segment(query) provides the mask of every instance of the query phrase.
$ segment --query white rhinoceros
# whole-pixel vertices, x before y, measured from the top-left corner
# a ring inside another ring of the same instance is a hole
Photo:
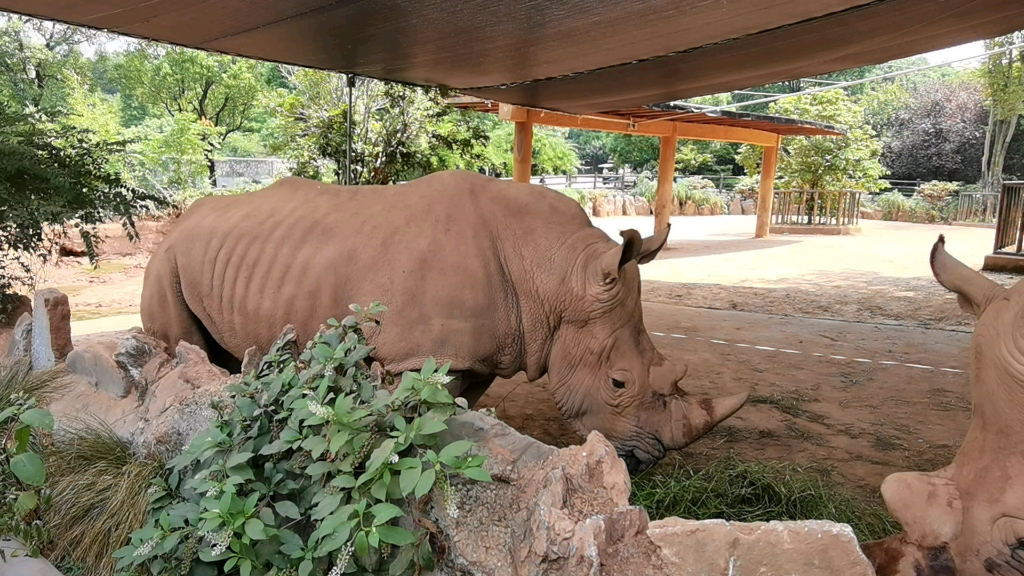
[[[309,339],[328,318],[346,316],[348,304],[380,301],[388,308],[379,327],[366,332],[376,359],[392,372],[419,369],[430,355],[451,366],[453,392],[474,403],[497,377],[507,378],[524,371],[531,381],[547,375],[557,407],[582,435],[596,429],[613,443],[632,471],[650,467],[669,450],[686,446],[739,409],[746,399],[746,393],[714,400],[688,398],[678,384],[687,370],[673,366],[655,348],[643,324],[638,265],[651,261],[666,243],[668,231],[645,240],[634,230],[625,230],[621,245],[594,226],[576,202],[546,187],[508,182],[468,172],[442,172],[398,186],[342,187],[291,177],[247,195],[207,197],[192,204],[156,250],[145,273],[141,312],[145,330],[174,347],[180,339],[204,348],[214,362],[235,371],[249,346],[266,350],[285,325],[292,324],[301,340]]]
[[[950,256],[944,249],[945,239],[940,235],[931,252],[931,267],[938,282],[955,293],[962,309],[978,317],[972,339],[970,380],[973,409],[970,427],[951,465],[933,472],[905,472],[888,475],[881,487],[882,496],[893,517],[902,525],[903,532],[887,539],[863,544],[864,553],[871,559],[879,576],[1019,576],[1024,574],[1024,282],[1006,289]]]

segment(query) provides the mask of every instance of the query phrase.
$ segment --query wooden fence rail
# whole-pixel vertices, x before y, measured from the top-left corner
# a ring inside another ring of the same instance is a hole
[[[1024,182],[1005,182],[1000,196],[994,247],[993,252],[996,253],[1020,255],[1024,250]]]
[[[996,222],[996,215],[1000,197],[999,193],[961,192],[957,199],[957,207],[953,218],[953,222],[982,223],[992,224]]]
[[[772,207],[772,224],[783,226],[856,226],[859,222],[859,213],[861,192],[849,190],[840,191],[800,190],[775,191]]]

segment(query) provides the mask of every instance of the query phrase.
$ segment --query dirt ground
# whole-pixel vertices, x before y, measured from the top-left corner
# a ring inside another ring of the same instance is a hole
[[[977,270],[991,247],[992,229],[865,221],[856,236],[776,236],[755,241],[753,216],[675,217],[668,246],[655,261],[642,267],[645,323],[659,349],[672,360],[690,366],[684,386],[695,395],[724,395],[748,389],[753,396],[744,408],[714,432],[671,457],[697,462],[734,450],[745,456],[830,465],[853,487],[874,493],[886,474],[907,469],[931,470],[948,464],[965,432],[970,416],[967,351],[974,318],[960,311],[953,295],[934,282],[928,264],[929,250],[940,233],[947,235],[947,251]],[[168,223],[142,222],[143,243],[134,247],[121,240],[118,226],[107,227],[100,271],[88,270],[84,258],[68,258],[47,271],[42,285],[60,287],[72,301],[74,335],[139,326],[137,313],[144,268],[150,252],[168,230]],[[530,384],[521,376],[496,383],[480,402],[516,428],[551,444],[566,445],[580,440],[559,416],[543,380]],[[616,238],[620,229],[635,228],[646,236],[654,230],[651,216],[597,219],[594,223]],[[1000,284],[1012,285],[1017,276],[988,274]]]

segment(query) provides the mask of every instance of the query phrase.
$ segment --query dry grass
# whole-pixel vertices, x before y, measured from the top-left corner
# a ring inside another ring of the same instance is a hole
[[[814,397],[798,392],[790,394],[773,393],[768,395],[751,395],[748,402],[752,404],[760,404],[769,406],[785,414],[808,421],[818,423],[825,423],[826,419],[824,415],[808,410],[803,406],[807,403],[817,401]]]
[[[26,358],[5,358],[0,360],[0,412],[9,407],[12,396],[19,394],[34,398],[40,406],[45,406],[66,391],[70,384],[65,371],[61,367],[47,370],[32,371],[30,361]]]
[[[50,557],[53,562],[73,564],[83,568],[82,576],[108,576],[113,573],[115,561],[111,554],[128,542],[130,533],[141,527],[146,519],[149,498],[147,492],[153,479],[161,475],[166,460],[157,454],[139,454],[106,424],[98,420],[78,420],[70,423],[63,422],[54,439],[54,445],[46,457],[51,476],[52,505],[46,512],[46,522],[53,534],[53,546]]]

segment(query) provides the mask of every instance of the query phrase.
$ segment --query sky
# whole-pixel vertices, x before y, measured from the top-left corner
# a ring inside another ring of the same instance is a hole
[[[942,63],[966,57],[975,56],[984,53],[984,45],[982,41],[978,41],[924,54],[928,61],[932,64]],[[975,60],[962,63],[964,65],[976,65],[980,60]]]

